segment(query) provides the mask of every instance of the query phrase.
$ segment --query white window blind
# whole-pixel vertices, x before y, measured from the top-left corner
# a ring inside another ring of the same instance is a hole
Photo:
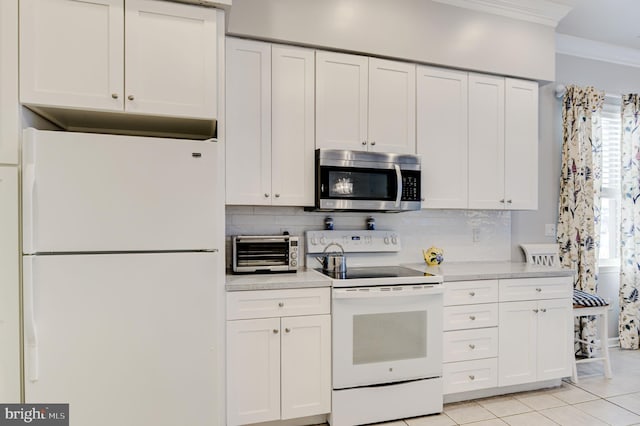
[[[601,113],[602,133],[602,185],[603,191],[609,192],[617,190],[620,185],[620,168],[621,156],[620,158],[621,129],[620,105],[616,104],[606,103]],[[615,194],[606,194],[609,196],[615,196]]]

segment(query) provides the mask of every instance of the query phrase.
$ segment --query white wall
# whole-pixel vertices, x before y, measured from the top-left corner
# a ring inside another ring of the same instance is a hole
[[[305,212],[302,208],[288,207],[270,207],[226,206],[226,235],[253,234],[280,234],[287,230],[293,235],[299,235],[304,242],[304,230],[324,230],[324,219],[328,216],[334,217],[335,229],[343,230],[364,229],[367,216],[374,216],[378,230],[392,230],[398,232],[401,239],[402,249],[397,255],[384,255],[386,263],[423,262],[422,250],[434,246],[444,249],[445,262],[462,261],[493,261],[509,260],[510,250],[511,213],[502,211],[428,210],[414,212],[369,214],[365,213],[343,213]],[[476,228],[480,229],[479,242],[473,242],[473,231]],[[231,250],[227,250],[227,265],[229,265]],[[360,263],[367,262],[363,258]]]
[[[227,34],[349,51],[458,68],[538,80],[554,80],[555,43],[554,31],[551,27],[424,0],[234,0],[228,19]]]

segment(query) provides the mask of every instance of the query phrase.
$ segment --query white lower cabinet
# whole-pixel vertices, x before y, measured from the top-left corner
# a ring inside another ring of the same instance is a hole
[[[443,367],[443,391],[445,395],[488,388],[497,387],[498,317],[498,280],[479,280],[445,283],[444,306]]]
[[[331,408],[331,329],[329,289],[289,290],[272,290],[227,293],[227,310],[235,319],[227,321],[227,425],[241,425],[276,420],[283,420],[329,413]],[[299,314],[301,309],[287,310],[287,306],[298,303],[302,298],[311,301],[321,300],[321,305],[311,302],[308,315]],[[271,312],[280,309],[280,317],[254,318],[262,312]],[[243,309],[238,306],[248,306],[256,308]]]

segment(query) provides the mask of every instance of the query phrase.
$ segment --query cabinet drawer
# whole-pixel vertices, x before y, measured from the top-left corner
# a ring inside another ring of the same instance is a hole
[[[227,292],[227,320],[262,318],[281,316],[290,316],[324,314],[330,313],[330,288],[313,288],[307,289],[269,290]]]
[[[443,394],[450,394],[488,388],[497,387],[497,358],[490,358],[478,360],[449,363],[443,364]]]
[[[496,327],[478,329],[451,331],[445,332],[443,336],[443,362],[455,362],[486,358],[496,357],[498,352],[498,328]]]
[[[443,324],[444,326],[443,331],[481,328],[497,326],[498,320],[498,303],[491,303],[489,304],[469,305],[444,307],[444,319]]]
[[[510,279],[500,280],[499,287],[499,299],[501,302],[506,301],[538,300],[544,299],[571,298],[573,289],[572,281],[572,277],[550,277],[548,278]]]
[[[498,280],[479,280],[477,281],[467,281],[444,283],[444,306],[462,305],[482,303],[490,303],[498,301]]]

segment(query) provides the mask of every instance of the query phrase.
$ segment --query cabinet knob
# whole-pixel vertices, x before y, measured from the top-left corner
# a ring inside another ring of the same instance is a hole
[[[129,99],[127,100],[133,101],[135,99],[133,95],[129,95],[127,98]]]
[[[544,313],[547,311],[546,308],[541,308],[540,311]]]
[[[111,95],[113,99],[118,99],[119,95],[116,93],[112,93]]]
[[[503,200],[502,198],[499,202],[504,204],[505,202],[504,198]]]
[[[279,302],[278,305],[280,307],[284,307],[284,302]]]
[[[375,140],[374,142],[373,140],[371,143],[372,146],[375,146],[376,144]]]
[[[474,297],[476,293],[474,291],[470,291],[472,292],[469,292],[469,295],[472,297]]]
[[[473,321],[476,319],[476,316],[472,315],[468,317],[470,318],[469,319]]]
[[[543,289],[539,288],[534,289],[537,291],[535,292],[542,292],[542,290]]]
[[[538,313],[538,309],[533,309],[534,314],[535,313]]]
[[[508,202],[506,203],[511,204],[512,202],[512,200],[510,199],[506,201]]]
[[[278,329],[273,329],[272,332],[273,330],[273,334],[278,334],[279,330],[278,332]]]
[[[276,193],[275,196],[277,198],[281,197],[280,196],[280,194]]]
[[[423,198],[422,196],[421,201],[424,202],[425,200],[424,196]]]
[[[268,192],[267,194],[266,192],[264,195],[265,198],[268,198],[269,196]]]
[[[288,333],[292,332],[291,331],[289,328],[285,328],[285,332]]]
[[[476,376],[472,375],[467,376],[469,377],[469,379],[473,381],[474,379],[475,381],[475,377]]]
[[[469,348],[473,350],[474,348],[475,350],[475,344],[469,344]]]
[[[367,142],[366,141],[362,141],[362,144],[363,146],[367,144]]]

